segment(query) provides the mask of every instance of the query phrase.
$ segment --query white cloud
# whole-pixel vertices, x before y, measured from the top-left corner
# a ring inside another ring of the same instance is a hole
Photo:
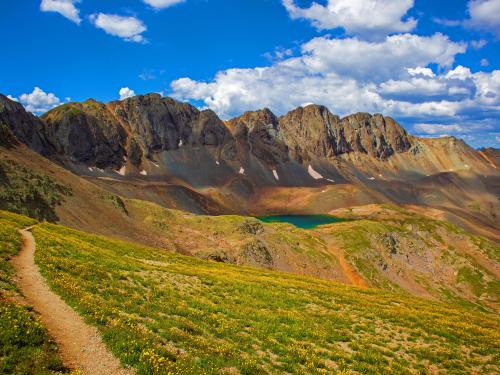
[[[120,100],[122,100],[135,96],[135,91],[127,87],[124,87],[119,90]]]
[[[482,72],[475,73],[473,76],[473,80],[475,84],[477,92],[476,93],[476,99],[480,104],[484,106],[484,109],[492,110],[496,110],[498,115],[500,115],[500,70],[495,70],[490,73]]]
[[[446,74],[446,78],[451,79],[465,80],[472,77],[472,74],[469,68],[465,67],[459,64],[456,68],[450,71]]]
[[[474,28],[488,31],[493,33],[498,37],[500,37],[500,0],[471,0],[468,4],[468,8],[470,19],[466,21],[466,25]]]
[[[421,76],[433,78],[435,75],[432,69],[423,67],[419,67],[415,68],[409,68],[407,69],[408,73],[412,76]]]
[[[32,93],[28,93],[20,95],[19,101],[25,106],[26,110],[37,114],[43,113],[61,104],[61,100],[52,93],[47,93],[38,87],[35,87]]]
[[[14,97],[11,95],[7,95],[7,98],[13,101],[18,102],[19,102],[19,99],[15,97]]]
[[[139,43],[145,43],[146,41],[142,34],[148,29],[141,20],[130,16],[122,16],[111,14],[98,13],[90,16],[91,21],[95,27],[102,29],[108,34],[122,38],[127,41],[131,41]]]
[[[464,133],[470,130],[466,127],[461,125],[455,124],[438,124],[422,123],[418,123],[414,125],[414,130],[420,133],[431,135],[436,135],[456,133]]]
[[[482,39],[478,40],[472,40],[470,43],[471,47],[474,49],[478,50],[482,48],[487,45],[488,42],[486,40]]]
[[[327,105],[339,114],[345,114],[361,110],[370,111],[395,110],[401,106],[398,102],[385,100],[379,91],[379,85],[391,80],[409,80],[410,84],[417,85],[421,75],[431,75],[432,71],[425,67],[433,62],[444,67],[452,63],[456,54],[464,51],[466,46],[452,42],[440,33],[430,37],[422,37],[406,34],[388,37],[382,42],[367,42],[352,38],[344,39],[316,38],[302,46],[302,55],[275,62],[272,66],[249,69],[231,69],[218,72],[213,80],[209,82],[196,81],[185,77],[171,83],[172,95],[180,99],[192,99],[201,101],[225,118],[247,110],[269,107],[278,113],[283,113],[305,102],[311,102]],[[420,113],[424,111],[451,113],[450,105],[438,102],[431,106],[417,107],[409,102],[407,106],[408,111]],[[412,84],[409,71],[419,75]],[[390,90],[393,83],[386,83],[386,90]],[[423,82],[429,85],[438,85],[441,83]]]
[[[414,29],[417,23],[412,17],[407,20],[401,20],[414,5],[414,0],[328,0],[326,5],[322,5],[315,2],[308,8],[302,8],[297,6],[294,0],[282,0],[283,4],[287,10],[292,19],[306,19],[311,21],[313,25],[319,29],[328,29],[343,28],[350,35],[360,35],[371,39],[394,33],[408,32]]]
[[[487,66],[489,66],[489,62],[488,59],[484,58],[480,60],[480,65],[484,67]]]
[[[79,11],[76,7],[75,4],[81,0],[42,0],[40,7],[41,11],[48,12],[56,12],[77,24],[81,24],[81,19],[79,15]]]
[[[458,20],[454,20],[443,18],[439,18],[435,17],[431,20],[435,23],[446,27],[454,27],[459,26],[463,23],[462,22]]]
[[[267,52],[262,55],[268,60],[272,62],[274,61],[278,61],[291,56],[293,55],[293,50],[290,48],[285,48],[280,46],[280,47],[275,48],[275,50],[271,52]]]
[[[185,2],[185,0],[143,0],[144,2],[145,3],[156,9],[161,9],[173,6],[174,5],[179,4]]]
[[[315,38],[303,45],[302,50],[303,55],[300,59],[308,70],[321,72],[330,71],[356,78],[380,81],[407,73],[407,68],[415,68],[424,67],[431,63],[435,63],[442,67],[448,67],[452,65],[457,54],[465,52],[466,44],[451,42],[447,36],[438,33],[429,37],[425,37],[409,34],[403,34],[386,37],[382,42],[371,42],[360,40],[356,38],[334,39],[323,37]],[[297,63],[293,60],[288,60],[292,63]]]

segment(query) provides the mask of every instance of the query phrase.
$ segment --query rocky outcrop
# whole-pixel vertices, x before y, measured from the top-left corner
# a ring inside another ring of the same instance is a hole
[[[411,139],[405,130],[390,117],[385,117],[379,114],[373,115],[362,113],[355,114],[342,119],[332,114],[326,107],[315,105],[310,105],[304,108],[300,107],[280,118],[279,127],[285,142],[289,147],[294,158],[300,161],[314,157],[329,158],[351,152],[361,152],[379,159],[385,159],[397,152],[405,152],[411,148]]]
[[[39,118],[28,112],[24,108],[20,103],[11,100],[0,93],[0,123],[4,124],[8,127],[18,140],[27,145],[36,152],[45,156],[52,154],[53,150],[45,135],[45,125]]]
[[[117,119],[126,127],[146,156],[151,157],[154,152],[175,150],[183,146],[222,146],[229,136],[229,131],[213,111],[209,110],[200,111],[193,106],[186,103],[181,103],[169,98],[163,98],[158,94],[142,95],[122,101],[110,103],[109,107]]]
[[[110,103],[106,105],[90,99],[82,103],[69,103],[51,110],[41,118],[46,124],[46,134],[55,148],[57,154],[66,158],[71,162],[101,168],[120,168],[127,160],[135,166],[140,166],[143,157],[152,158],[154,153],[175,150],[183,146],[202,147],[223,147],[232,136],[222,121],[210,110],[200,111],[188,104],[178,102],[170,98],[163,98],[157,93]]]
[[[330,158],[340,153],[337,148],[337,144],[343,142],[336,142],[335,137],[336,129],[339,122],[339,117],[332,115],[326,107],[315,105],[310,105],[306,107],[300,107],[286,114],[279,119],[279,125],[280,131],[285,142],[289,147],[291,156],[300,162],[315,157],[319,157]]]
[[[119,168],[123,163],[125,156],[126,132],[103,104],[90,99],[82,103],[72,103],[63,105],[49,112],[42,117],[46,125],[46,134],[58,155],[72,162],[100,168]]]
[[[267,165],[273,168],[280,164],[288,160],[288,147],[283,140],[280,132],[278,118],[267,108],[259,111],[247,112],[241,116],[231,120],[226,123],[236,140],[238,147],[252,154]]]
[[[243,246],[241,254],[242,261],[246,264],[267,268],[271,268],[274,262],[270,251],[266,245],[260,240],[256,240],[248,243]]]

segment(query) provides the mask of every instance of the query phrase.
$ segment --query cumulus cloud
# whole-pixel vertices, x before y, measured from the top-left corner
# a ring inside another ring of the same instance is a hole
[[[19,100],[24,106],[26,110],[36,114],[40,114],[46,112],[51,109],[61,104],[60,99],[52,93],[48,93],[44,92],[41,88],[35,87],[32,93],[28,93],[20,95]]]
[[[424,37],[411,34],[403,34],[386,37],[382,42],[370,42],[355,38],[335,39],[324,37],[315,38],[301,46],[303,55],[299,61],[309,70],[321,72],[330,71],[360,79],[366,79],[378,81],[406,73],[406,68],[424,67],[431,63],[435,63],[442,67],[448,67],[452,65],[457,54],[466,52],[466,44],[451,42],[447,36],[439,33],[429,37]],[[290,65],[298,62],[295,60],[289,60]]]
[[[42,0],[40,7],[41,11],[46,12],[56,12],[77,24],[81,24],[81,19],[79,15],[79,11],[74,4],[78,3],[81,0]]]
[[[135,96],[135,91],[127,87],[124,87],[119,90],[120,100],[122,100]]]
[[[311,6],[307,8],[302,8],[296,5],[295,0],[282,0],[283,4],[287,10],[292,19],[305,19],[310,21],[317,29],[329,29],[342,28],[350,35],[359,35],[368,38],[373,38],[382,37],[391,33],[398,33],[412,31],[416,26],[417,22],[412,18],[405,20],[402,19],[414,5],[414,0],[328,0],[326,6],[313,2]]]
[[[302,55],[276,62],[270,66],[250,69],[231,69],[218,72],[211,82],[195,81],[186,77],[175,81],[170,85],[176,98],[200,100],[225,118],[246,110],[269,107],[277,112],[282,113],[305,102],[313,102],[327,105],[340,114],[345,114],[362,109],[368,111],[377,111],[384,108],[384,100],[379,91],[380,85],[386,83],[385,88],[390,91],[391,81],[408,80],[414,75],[432,76],[434,72],[425,66],[436,63],[444,68],[453,64],[455,55],[464,51],[466,46],[452,42],[446,37],[440,34],[428,37],[406,34],[387,37],[384,41],[378,42],[361,41],[356,38],[336,39],[325,37],[316,38],[306,43],[301,47]],[[434,109],[443,107],[438,105]]]
[[[145,43],[146,39],[141,34],[148,29],[140,19],[130,16],[122,16],[111,14],[98,13],[90,16],[90,20],[94,25],[94,26],[103,30],[108,34],[119,37],[127,41],[131,41],[139,43]]]
[[[468,4],[468,11],[471,18],[465,22],[466,25],[477,29],[488,31],[494,34],[498,37],[500,37],[500,0],[471,0]]]
[[[144,2],[145,3],[156,9],[161,9],[166,8],[185,2],[185,0],[143,0]]]
[[[414,68],[407,68],[408,73],[412,76],[419,76],[428,77],[432,78],[435,77],[435,73],[431,70],[433,69],[422,67],[418,67]]]

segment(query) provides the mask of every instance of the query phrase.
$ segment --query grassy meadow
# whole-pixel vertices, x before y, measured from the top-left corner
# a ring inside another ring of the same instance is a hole
[[[273,271],[211,262],[130,244],[45,223],[36,226],[33,231],[37,242],[36,260],[50,285],[90,323],[98,327],[106,343],[121,361],[136,368],[139,374],[210,374],[309,373],[422,374],[426,373],[479,374],[498,373],[500,369],[500,319],[497,315],[376,289],[360,289],[337,283]]]
[[[23,304],[13,280],[14,271],[8,260],[18,252],[22,244],[21,238],[18,230],[36,223],[36,221],[19,215],[0,211],[0,374],[30,375],[35,374],[51,374],[65,372],[61,361],[58,355],[56,345],[50,340],[44,327],[29,307]]]

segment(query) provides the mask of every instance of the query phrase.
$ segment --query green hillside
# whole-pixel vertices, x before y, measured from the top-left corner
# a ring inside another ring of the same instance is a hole
[[[500,320],[497,315],[374,289],[360,289],[341,284],[283,273],[210,262],[112,240],[50,224],[41,224],[33,228],[38,247],[36,259],[49,283],[65,300],[101,331],[104,340],[121,361],[137,368],[139,374],[192,373],[235,373],[247,374],[284,372],[293,373],[331,373],[335,371],[350,373],[424,373],[444,371],[451,373],[498,373],[500,369]]]

